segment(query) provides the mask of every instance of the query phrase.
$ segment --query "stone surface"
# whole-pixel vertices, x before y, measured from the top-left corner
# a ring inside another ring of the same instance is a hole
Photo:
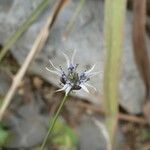
[[[106,142],[104,137],[100,131],[91,119],[87,118],[84,120],[83,120],[79,128],[78,127],[79,137],[79,150],[106,150]]]
[[[84,116],[82,120],[80,125],[77,130],[79,135],[79,150],[106,150],[108,149],[108,145],[104,136],[102,130],[105,130],[101,128],[94,122],[97,121],[102,125],[104,125],[104,120],[101,118],[97,118],[89,116]],[[119,127],[116,132],[116,149],[122,149],[122,145],[124,144],[125,140],[124,136],[121,131]]]
[[[5,146],[6,147],[11,149],[22,148],[27,148],[35,146],[41,144],[47,132],[48,122],[48,116],[46,117],[40,114],[38,106],[34,103],[30,103],[18,108],[18,109],[15,114],[10,115],[6,118],[5,118],[4,122],[7,127],[9,127],[11,135],[12,135]]]
[[[49,38],[47,43],[43,50],[35,61],[30,68],[30,73],[38,74],[44,78],[51,83],[55,85],[60,86],[56,76],[50,73],[45,70],[45,66],[50,66],[48,60],[51,59],[58,67],[60,65],[65,66],[65,60],[61,52],[63,51],[70,56],[73,51],[69,49],[76,49],[77,53],[75,61],[80,64],[80,69],[84,69],[90,67],[96,63],[96,71],[99,70],[103,71],[104,67],[104,58],[103,31],[103,2],[100,0],[87,0],[83,8],[74,25],[72,30],[66,38],[65,33],[69,30],[66,27],[70,19],[75,11],[78,1],[71,0],[61,13],[59,14],[58,18],[53,27]],[[125,27],[125,39],[123,56],[122,60],[123,64],[121,68],[120,95],[120,103],[128,112],[133,113],[140,113],[142,109],[141,109],[145,92],[144,86],[142,81],[137,70],[133,57],[131,39],[131,32],[132,16],[128,11]],[[14,32],[21,23],[30,14],[32,10],[36,7],[40,0],[35,1],[27,0],[14,0],[6,6],[5,0],[1,1],[0,14],[0,43],[4,43],[11,33]],[[46,10],[41,16],[28,30],[18,41],[13,47],[11,51],[14,56],[21,65],[32,46],[34,41],[38,34],[46,18],[50,11]],[[82,91],[76,92],[77,96],[85,98],[94,103],[97,104],[102,102],[101,96],[103,95],[102,89],[103,85],[102,84],[103,82],[102,77],[96,76],[91,82],[98,90],[98,92],[94,92],[92,91],[90,95]],[[3,4],[6,7],[2,7]]]

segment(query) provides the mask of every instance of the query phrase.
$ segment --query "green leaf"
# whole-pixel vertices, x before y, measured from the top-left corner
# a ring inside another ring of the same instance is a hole
[[[4,144],[8,138],[9,134],[7,130],[6,132],[5,128],[4,130],[3,127],[0,123],[0,146],[4,145]]]
[[[115,137],[117,121],[118,117],[117,118],[118,112],[118,103],[119,99],[118,94],[120,75],[120,71],[122,54],[123,48],[124,38],[124,26],[126,10],[126,0],[105,0],[104,22],[104,38],[106,54],[106,59],[104,77],[104,97],[106,117],[106,124],[109,135],[110,140],[112,144],[113,147],[114,143],[114,137]]]
[[[147,129],[145,128],[141,130],[141,140],[144,141],[150,141],[150,129]]]

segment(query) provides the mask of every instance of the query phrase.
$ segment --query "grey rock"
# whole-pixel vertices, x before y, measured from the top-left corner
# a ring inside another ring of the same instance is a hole
[[[144,101],[145,95],[145,87],[142,79],[141,78],[134,60],[133,50],[132,43],[132,35],[131,37],[132,29],[132,14],[131,12],[127,12],[126,26],[125,31],[125,39],[123,55],[122,61],[121,76],[119,87],[120,87],[120,103],[128,112],[133,113],[138,113],[142,112],[142,105]]]
[[[45,70],[45,66],[49,66],[48,59],[52,60],[56,66],[60,65],[65,66],[65,60],[61,52],[62,51],[66,52],[70,56],[73,51],[69,49],[76,49],[77,51],[76,59],[75,61],[80,64],[80,69],[84,69],[89,67],[96,63],[97,66],[95,70],[99,70],[103,72],[104,66],[104,59],[105,54],[103,42],[103,2],[100,0],[87,0],[74,25],[72,30],[66,38],[65,33],[68,31],[66,27],[70,19],[75,11],[77,5],[79,1],[72,0],[64,9],[59,15],[57,20],[54,25],[51,31],[50,36],[46,45],[40,54],[34,62],[30,67],[30,73],[35,73],[41,76],[51,83],[57,86],[60,86],[57,78],[55,75],[51,74]],[[140,77],[135,64],[132,51],[131,33],[131,29],[132,19],[131,13],[127,12],[127,18],[125,27],[125,34],[126,32],[124,47],[123,58],[122,60],[123,64],[121,68],[120,94],[120,103],[128,112],[133,113],[140,113],[145,94],[145,90],[144,85]],[[3,43],[7,39],[12,32],[14,32],[21,23],[31,12],[35,8],[39,2],[39,0],[35,1],[27,0],[13,0],[8,9],[8,5],[6,8],[0,7],[0,42]],[[44,22],[50,11],[46,10],[41,16],[28,30],[18,41],[13,47],[11,51],[14,56],[21,65],[31,48]],[[101,98],[103,95],[103,75],[101,76],[97,76],[93,78],[92,83],[98,90],[98,92],[91,91],[90,95],[82,91],[76,92],[77,96],[88,99],[91,102],[95,104],[99,104],[102,102]],[[2,5],[6,5],[3,1]]]
[[[96,117],[96,118],[93,119],[93,117],[85,116],[84,116],[82,120],[80,125],[77,130],[78,131],[79,139],[79,150],[107,150],[108,148],[108,144],[106,140],[106,137],[104,137],[104,131],[101,131],[105,129],[103,129],[96,124],[95,121],[97,121],[102,125],[105,127],[104,120],[101,118]],[[122,149],[122,146],[125,142],[125,138],[122,132],[118,126],[115,137],[116,139],[116,149]]]
[[[43,140],[47,132],[48,122],[48,117],[44,116],[39,113],[39,110],[36,104],[30,103],[32,104],[27,104],[21,107],[17,110],[17,114],[13,114],[8,116],[4,121],[5,125],[9,127],[10,128],[10,132],[12,136],[9,140],[5,146],[5,147],[10,148],[27,148],[35,146],[42,143]]]
[[[78,129],[79,139],[79,150],[106,150],[106,142],[104,137],[102,133],[99,129],[90,118],[85,118],[87,119],[84,119]]]

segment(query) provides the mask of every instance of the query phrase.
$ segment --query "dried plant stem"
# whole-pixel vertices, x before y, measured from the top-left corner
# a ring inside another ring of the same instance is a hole
[[[16,75],[13,80],[13,82],[5,98],[4,97],[4,101],[0,109],[0,121],[2,118],[4,113],[8,106],[11,101],[11,100],[17,89],[29,65],[33,59],[37,51],[39,51],[43,46],[48,36],[49,31],[48,26],[49,28],[49,23],[51,22],[51,18],[50,16],[44,27],[41,31],[34,44],[31,50],[25,60],[23,64]]]
[[[133,48],[134,56],[137,66],[139,70],[139,72],[145,84],[146,90],[146,99],[149,99],[150,93],[150,62],[147,48],[146,41],[146,30],[145,32],[146,26],[145,28],[146,22],[146,0],[137,0],[133,1],[133,25],[132,29],[133,33]]]
[[[122,121],[126,121],[134,123],[136,123],[144,125],[148,124],[148,122],[145,118],[136,116],[134,115],[130,115],[122,113],[119,113],[118,111],[118,119]],[[102,107],[101,109],[100,107],[85,103],[86,102],[80,102],[82,101],[76,102],[70,101],[70,104],[71,102],[74,106],[79,107],[81,107],[87,109],[89,109],[100,114],[100,115],[105,116],[105,113]]]
[[[37,7],[31,14],[24,23],[20,26],[18,30],[9,37],[6,41],[3,48],[2,49],[0,53],[0,62],[3,59],[7,52],[11,47],[18,39],[28,28],[37,18],[45,8],[49,5],[50,1],[48,0],[42,0],[42,1]]]
[[[106,0],[105,3],[104,21],[105,39],[105,48],[107,53],[105,69],[104,82],[105,105],[106,119],[106,124],[112,146],[116,145],[115,144],[114,137],[117,125],[118,115],[118,87],[119,75],[120,63],[121,55],[123,47],[123,28],[125,16],[126,0]]]
[[[56,120],[57,120],[60,113],[67,99],[69,92],[67,95],[66,93],[62,101],[61,102],[61,103],[58,109],[57,110],[57,111],[52,121],[53,122],[50,122],[49,130],[48,131],[45,137],[41,146],[40,150],[43,150],[46,143],[48,139],[48,138],[52,131],[56,122]]]
[[[36,39],[34,44],[33,45],[33,46],[25,60],[23,64],[16,75],[13,80],[13,82],[7,94],[4,99],[4,101],[0,109],[0,119],[1,121],[4,114],[4,113],[10,103],[12,98],[16,91],[24,75],[27,70],[27,69],[37,52],[39,52],[43,47],[47,39],[51,28],[54,22],[62,8],[63,8],[64,4],[66,4],[67,0],[60,0],[54,7],[52,13],[48,18],[44,26],[41,30],[41,31]]]

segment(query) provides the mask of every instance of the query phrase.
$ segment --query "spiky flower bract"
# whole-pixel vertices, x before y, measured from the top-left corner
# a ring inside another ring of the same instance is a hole
[[[55,70],[52,70],[46,67],[46,69],[50,72],[55,74],[58,75],[63,86],[61,89],[57,90],[58,91],[62,91],[64,90],[68,95],[68,92],[75,90],[79,90],[82,89],[87,92],[89,93],[89,91],[87,87],[90,87],[96,90],[92,85],[88,84],[90,78],[97,74],[99,72],[91,72],[94,70],[95,66],[94,64],[91,68],[91,69],[84,71],[80,73],[77,72],[77,70],[78,64],[74,64],[74,59],[76,51],[75,50],[70,61],[69,57],[64,53],[62,53],[64,56],[66,60],[67,64],[67,69],[65,72],[61,66],[59,68],[55,67],[51,60],[49,60],[50,63],[54,69]]]

